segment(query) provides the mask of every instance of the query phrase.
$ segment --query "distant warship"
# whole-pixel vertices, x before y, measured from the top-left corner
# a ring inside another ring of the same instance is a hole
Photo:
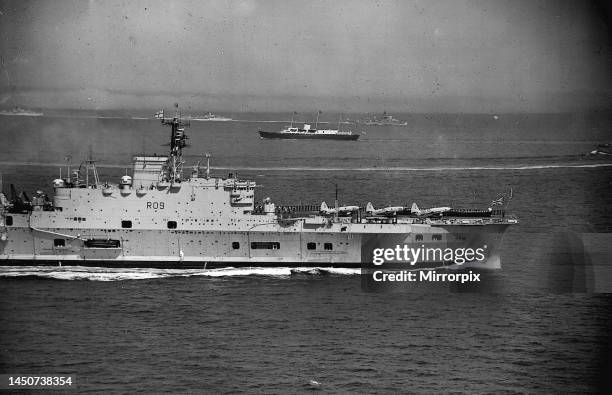
[[[24,108],[20,107],[17,106],[7,110],[0,110],[0,115],[15,116],[41,116],[45,115],[42,112]]]
[[[208,113],[202,116],[196,116],[192,118],[193,120],[198,121],[232,121],[232,118],[224,117],[213,114],[209,111]]]
[[[408,123],[405,121],[401,121],[395,118],[389,114],[385,111],[380,117],[376,117],[370,118],[363,121],[363,124],[370,126],[407,126]]]
[[[127,267],[208,268],[226,266],[322,266],[355,267],[372,261],[375,250],[400,245],[446,247],[484,247],[486,258],[483,264],[495,267],[499,263],[496,248],[506,228],[517,221],[500,209],[469,210],[446,207],[426,209],[398,206],[376,209],[370,203],[364,208],[356,205],[340,206],[337,200],[333,206],[322,205],[277,206],[268,198],[255,205],[255,182],[241,179],[230,173],[227,179],[210,175],[210,156],[206,154],[206,168],[201,170],[200,162],[191,168],[184,167],[182,151],[186,146],[185,128],[190,125],[177,110],[174,116],[166,117],[162,110],[155,115],[170,131],[170,151],[168,156],[134,156],[131,175],[123,175],[117,184],[100,181],[95,162],[91,157],[66,176],[53,180],[54,196],[50,199],[40,190],[30,197],[25,194],[18,195],[13,187],[11,200],[0,192],[0,265],[52,264]],[[453,264],[445,259],[422,260],[414,267],[428,267]]]

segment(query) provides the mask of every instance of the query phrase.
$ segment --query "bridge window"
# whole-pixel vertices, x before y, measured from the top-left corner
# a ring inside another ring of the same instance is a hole
[[[7,226],[12,226],[13,224],[13,217],[11,216],[6,216],[5,222]]]
[[[316,248],[316,243],[314,242],[311,242],[307,243],[307,249],[310,250],[315,250]]]
[[[327,250],[333,250],[333,244],[328,242],[329,243],[324,243],[324,249]]]
[[[278,242],[251,242],[251,249],[273,249],[275,250],[280,249],[280,243]]]
[[[65,239],[54,239],[54,247],[65,247]]]
[[[423,235],[421,234],[417,234],[415,237],[415,241],[423,241]]]
[[[236,250],[236,249],[240,249],[240,243],[238,242],[232,242],[232,248]]]
[[[170,229],[176,229],[177,227],[177,222],[175,221],[168,221],[167,224],[167,228]]]
[[[432,235],[432,240],[434,240],[441,241],[442,239],[442,235],[440,234],[436,234]]]
[[[122,228],[132,228],[132,221],[128,220],[122,220],[121,222]]]

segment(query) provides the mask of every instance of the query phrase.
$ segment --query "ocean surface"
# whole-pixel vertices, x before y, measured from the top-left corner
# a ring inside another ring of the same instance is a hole
[[[207,270],[111,269],[76,267],[0,267],[0,373],[32,374],[53,373],[76,374],[79,392],[235,392],[290,393],[310,391],[364,393],[516,392],[585,393],[610,388],[612,321],[612,157],[586,155],[600,144],[612,142],[612,117],[608,114],[502,114],[494,115],[395,114],[396,118],[408,121],[408,127],[340,125],[362,135],[358,142],[261,140],[257,129],[278,130],[285,125],[286,114],[230,114],[236,122],[192,121],[185,165],[192,166],[209,151],[214,174],[234,173],[258,182],[257,201],[269,196],[278,204],[316,204],[333,202],[337,184],[341,204],[399,205],[485,207],[501,193],[513,194],[507,209],[521,221],[506,232],[501,248],[502,269],[486,275],[480,287],[405,287],[390,293],[363,292],[358,269],[294,273],[287,268],[259,268]],[[51,182],[69,155],[74,166],[93,152],[101,179],[117,182],[135,153],[165,153],[169,131],[144,114],[57,112],[40,117],[0,116],[0,164],[5,194],[11,184],[30,193],[38,189],[51,193]],[[324,114],[325,127],[336,127],[337,114]]]

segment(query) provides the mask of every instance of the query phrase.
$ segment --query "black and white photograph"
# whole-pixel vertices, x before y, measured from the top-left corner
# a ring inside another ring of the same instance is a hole
[[[0,0],[0,391],[12,393],[357,393],[611,393],[612,385],[612,5],[593,0]]]

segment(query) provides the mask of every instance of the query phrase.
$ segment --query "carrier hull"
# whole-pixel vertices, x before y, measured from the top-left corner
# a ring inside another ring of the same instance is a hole
[[[7,240],[0,242],[0,265],[71,265],[109,267],[199,268],[242,267],[248,266],[307,267],[362,267],[371,265],[378,251],[405,247],[416,250],[429,248],[442,250],[462,248],[483,249],[484,259],[461,262],[491,268],[499,268],[497,249],[508,224],[455,225],[332,223],[313,227],[301,221],[289,226],[274,224],[263,224],[255,231],[197,229],[181,230],[147,229],[79,229],[45,228],[27,225],[31,219],[27,214],[13,215],[13,222],[25,225],[8,227]],[[424,257],[413,264],[406,262],[406,269],[415,269],[457,265],[453,262],[434,254],[426,259]]]

